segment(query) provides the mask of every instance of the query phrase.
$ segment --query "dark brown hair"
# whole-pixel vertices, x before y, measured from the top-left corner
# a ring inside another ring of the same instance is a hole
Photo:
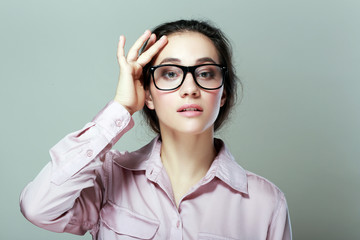
[[[220,109],[218,116],[214,124],[214,131],[218,130],[223,124],[228,117],[232,108],[235,104],[237,97],[237,85],[241,83],[236,75],[232,60],[232,50],[229,41],[222,32],[221,30],[215,27],[208,22],[195,20],[179,20],[177,21],[164,23],[156,27],[152,32],[156,35],[157,39],[161,38],[164,34],[168,36],[175,33],[188,32],[195,32],[203,34],[213,42],[219,56],[220,64],[227,67],[227,71],[224,83],[224,90],[226,95],[226,99],[224,105]],[[151,110],[145,105],[142,112],[147,122],[156,133],[160,133],[160,128],[158,119],[155,110]],[[153,62],[151,62],[145,66],[143,70],[144,78],[144,86],[145,90],[149,89],[151,77],[149,73],[149,68]]]

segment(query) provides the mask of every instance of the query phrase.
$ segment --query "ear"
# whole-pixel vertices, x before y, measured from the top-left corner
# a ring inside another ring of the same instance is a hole
[[[153,100],[151,95],[150,90],[146,90],[145,93],[145,103],[147,107],[151,110],[154,110],[154,105]]]
[[[221,99],[220,107],[221,107],[225,104],[226,100],[226,92],[224,88],[223,93]]]

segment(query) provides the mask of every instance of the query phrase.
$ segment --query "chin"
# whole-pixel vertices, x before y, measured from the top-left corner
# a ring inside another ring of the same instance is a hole
[[[210,131],[213,132],[213,125],[207,126],[202,125],[200,126],[196,124],[188,124],[184,125],[179,125],[171,127],[166,128],[170,130],[181,134],[198,135],[203,134]]]

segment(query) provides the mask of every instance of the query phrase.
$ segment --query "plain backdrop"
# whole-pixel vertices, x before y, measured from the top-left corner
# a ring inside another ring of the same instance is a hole
[[[127,49],[144,31],[166,21],[192,18],[210,20],[224,31],[232,43],[237,72],[244,85],[242,101],[238,103],[227,126],[218,135],[226,142],[239,163],[245,168],[271,180],[285,193],[289,206],[294,239],[360,239],[360,166],[360,2],[356,0],[323,1],[311,0],[234,1],[184,0],[178,1],[60,0],[0,0],[0,95],[1,113],[0,136],[1,159],[0,182],[1,192],[0,203],[0,239],[29,239],[44,240],[91,239],[90,235],[78,236],[48,232],[33,225],[22,216],[19,209],[19,196],[21,191],[37,174],[50,159],[47,151],[65,135],[82,127],[114,96],[119,71],[116,59],[117,42],[120,34],[127,36]],[[115,147],[121,150],[134,150],[145,144],[154,136],[144,123],[140,115],[135,113],[136,127],[124,136]]]

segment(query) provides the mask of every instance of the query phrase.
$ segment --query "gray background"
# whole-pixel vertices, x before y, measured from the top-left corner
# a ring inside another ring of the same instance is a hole
[[[49,160],[48,150],[65,135],[80,128],[94,116],[114,95],[117,82],[118,70],[115,54],[119,34],[125,34],[130,44],[145,30],[165,21],[184,18],[210,19],[222,29],[232,41],[237,71],[244,84],[244,97],[235,110],[229,123],[219,134],[229,146],[240,164],[245,168],[269,179],[282,189],[287,197],[295,239],[360,239],[359,173],[360,135],[360,2],[356,0],[330,1],[277,1],[154,1],[36,0],[30,1],[0,0],[0,93],[1,115],[0,134],[1,158],[0,239],[90,239],[89,234],[82,237],[48,232],[32,225],[20,214],[18,198],[21,191]],[[119,149],[135,150],[153,137],[139,116],[135,114],[136,128],[124,136],[115,147]]]

